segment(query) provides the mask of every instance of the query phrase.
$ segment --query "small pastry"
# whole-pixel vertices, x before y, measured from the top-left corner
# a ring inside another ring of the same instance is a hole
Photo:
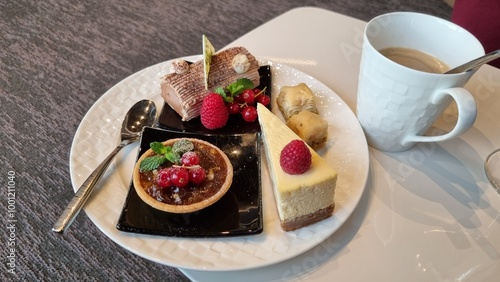
[[[285,119],[287,126],[290,128],[310,146],[314,149],[319,148],[322,144],[326,142],[328,133],[328,123],[320,117],[314,99],[314,95],[309,87],[305,83],[301,83],[295,86],[283,86],[277,99],[278,107]]]
[[[286,121],[293,115],[305,110],[318,114],[313,94],[309,87],[305,83],[301,83],[295,86],[286,86],[282,87],[279,95],[277,98],[277,102],[278,106],[284,117]]]
[[[326,142],[327,138],[328,126],[328,122],[321,118],[318,114],[307,111],[302,111],[297,114],[293,115],[286,123],[289,128],[293,131],[303,140],[310,146],[314,149],[316,149]]]

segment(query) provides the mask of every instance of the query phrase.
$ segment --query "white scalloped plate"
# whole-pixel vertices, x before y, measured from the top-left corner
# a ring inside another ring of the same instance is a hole
[[[185,239],[127,233],[117,230],[116,225],[128,190],[138,146],[130,145],[120,153],[85,206],[86,213],[98,228],[119,245],[140,256],[165,265],[187,269],[214,271],[241,270],[271,265],[294,257],[318,245],[336,231],[348,218],[356,207],[363,193],[368,176],[369,162],[368,148],[364,134],[354,114],[339,96],[319,81],[297,70],[282,64],[259,59],[261,65],[271,65],[272,76],[273,98],[278,95],[280,87],[287,85],[294,85],[304,81],[317,96],[317,105],[321,115],[329,122],[329,139],[326,147],[319,152],[339,173],[335,197],[336,205],[333,216],[318,223],[290,232],[282,231],[276,211],[266,161],[263,157],[262,176],[264,230],[261,234],[241,237],[200,239]],[[160,109],[163,103],[160,96],[159,81],[161,76],[169,72],[171,60],[147,68],[128,77],[110,89],[92,106],[83,119],[74,137],[70,158],[70,167],[73,189],[77,190],[92,171],[118,143],[120,128],[124,115],[135,102],[142,99],[152,99]],[[193,61],[200,59],[200,55],[184,58]],[[274,103],[274,113],[281,117]]]

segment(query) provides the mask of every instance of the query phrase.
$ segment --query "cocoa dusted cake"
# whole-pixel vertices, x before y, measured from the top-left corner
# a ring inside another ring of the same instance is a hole
[[[175,128],[188,128],[197,131],[198,117],[203,129],[214,130],[223,128],[228,124],[232,125],[237,132],[241,132],[245,128],[254,131],[258,131],[256,103],[260,103],[269,106],[271,99],[268,94],[271,87],[269,66],[259,66],[258,60],[244,47],[231,47],[217,52],[204,34],[202,38],[203,48],[203,58],[195,62],[190,63],[182,59],[177,59],[171,62],[170,73],[162,77],[160,84],[162,97],[169,108],[163,110],[159,120],[161,124],[171,128],[173,123]],[[253,124],[256,126],[245,127],[242,122]],[[181,119],[176,123],[178,116]]]
[[[220,86],[226,86],[236,81],[241,78],[249,79],[254,85],[258,85],[260,80],[259,65],[255,57],[244,47],[233,47],[219,52],[213,55],[210,62],[210,71],[208,75],[206,89],[204,82],[204,64],[203,60],[198,61],[191,64],[181,60],[173,62],[173,68],[171,73],[163,77],[161,81],[161,95],[167,104],[175,111],[179,114],[183,121],[188,121],[200,115],[200,111],[203,100],[206,96]]]

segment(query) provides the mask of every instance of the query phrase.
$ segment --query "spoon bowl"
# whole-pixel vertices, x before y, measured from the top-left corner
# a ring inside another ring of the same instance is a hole
[[[141,100],[132,106],[126,115],[122,123],[120,137],[121,141],[118,145],[89,176],[78,190],[52,229],[54,232],[63,233],[71,224],[91,194],[97,184],[103,176],[109,165],[119,151],[124,147],[139,140],[141,136],[143,128],[147,126],[153,126],[156,121],[157,111],[154,102],[147,100]]]
[[[156,118],[156,107],[153,101],[149,100],[141,100],[132,106],[132,107],[126,115],[123,121],[121,129],[121,140],[139,138],[141,134],[144,127],[154,125]]]

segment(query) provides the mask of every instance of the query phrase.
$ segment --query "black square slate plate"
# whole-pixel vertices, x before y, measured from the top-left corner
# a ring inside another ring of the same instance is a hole
[[[227,193],[215,204],[197,212],[182,214],[169,213],[154,209],[140,199],[131,183],[129,191],[120,217],[117,224],[117,229],[128,232],[179,237],[219,237],[257,234],[262,232],[263,228],[261,181],[260,166],[261,168],[259,137],[259,132],[239,134],[202,134],[150,128],[145,128],[141,141],[138,156],[149,149],[149,144],[154,141],[162,141],[174,138],[185,137],[202,139],[219,147],[227,154],[233,166],[234,172],[233,182]]]

